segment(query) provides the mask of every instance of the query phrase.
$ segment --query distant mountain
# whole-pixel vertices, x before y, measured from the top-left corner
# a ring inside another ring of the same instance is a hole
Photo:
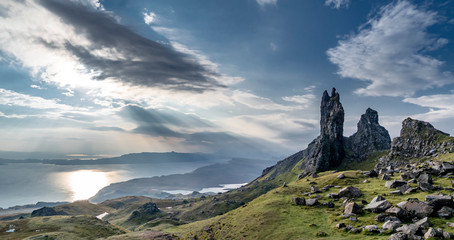
[[[95,202],[100,202],[105,200],[119,197],[136,195],[163,198],[170,194],[162,193],[163,190],[181,190],[198,191],[204,188],[214,187],[218,187],[222,184],[229,184],[246,183],[251,181],[259,175],[262,169],[275,163],[274,161],[257,160],[236,158],[226,162],[213,164],[199,168],[190,173],[178,174],[148,178],[140,178],[118,183],[114,183],[100,190],[90,201]]]
[[[66,159],[39,159],[33,158],[21,160],[4,159],[0,159],[0,164],[15,163],[21,162],[22,163],[38,163],[60,165],[86,165],[109,164],[135,164],[158,163],[167,163],[172,162],[176,163],[181,162],[193,162],[202,161],[228,159],[220,155],[211,154],[203,153],[189,153],[167,152],[160,153],[150,152],[144,152],[142,153],[132,153],[123,155],[118,157],[106,158],[102,158],[94,160]]]

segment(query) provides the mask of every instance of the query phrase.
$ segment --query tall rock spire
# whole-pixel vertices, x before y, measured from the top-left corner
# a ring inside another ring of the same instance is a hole
[[[305,151],[305,160],[301,167],[310,172],[323,171],[339,165],[341,161],[345,156],[343,140],[343,134],[344,112],[342,105],[340,102],[340,97],[335,88],[333,88],[330,97],[327,91],[324,91],[321,102],[320,136],[311,143]]]
[[[378,117],[378,112],[370,108],[368,108],[365,113],[361,116],[360,120],[357,125],[357,132],[353,134],[353,135],[346,139],[345,144],[348,149],[353,153],[353,158],[355,159],[362,160],[368,157],[372,152],[390,149],[391,145],[391,139],[387,130],[379,124]]]

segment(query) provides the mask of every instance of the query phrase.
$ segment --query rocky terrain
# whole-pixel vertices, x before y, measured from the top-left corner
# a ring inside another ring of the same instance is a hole
[[[334,88],[329,96],[325,90],[321,103],[321,134],[305,149],[262,171],[262,175],[243,187],[221,194],[185,199],[153,199],[145,197],[125,197],[94,204],[85,201],[40,209],[23,219],[0,222],[0,238],[11,239],[31,238],[36,239],[63,239],[67,238],[76,239],[167,239],[384,239],[395,240],[418,239],[454,239],[454,138],[436,129],[429,123],[408,118],[403,121],[401,134],[391,142],[388,132],[379,124],[377,112],[369,108],[359,119],[357,132],[348,138],[343,136],[344,113],[339,95]],[[345,171],[338,170],[340,165],[344,165]]]

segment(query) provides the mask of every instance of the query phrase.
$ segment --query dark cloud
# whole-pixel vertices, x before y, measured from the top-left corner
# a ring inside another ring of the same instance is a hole
[[[82,63],[102,73],[96,79],[101,80],[109,78],[115,78],[125,83],[132,85],[155,87],[159,87],[167,89],[200,92],[224,86],[217,82],[213,78],[219,75],[185,55],[169,47],[141,36],[124,26],[117,23],[114,18],[105,12],[90,9],[82,5],[69,1],[47,0],[40,0],[40,4],[50,11],[59,16],[67,23],[74,26],[77,32],[87,37],[92,43],[90,47],[81,46],[71,42],[64,43],[62,47],[79,58]],[[125,58],[112,59],[93,54],[94,50],[103,48],[114,49]],[[46,42],[46,46],[55,47],[54,43]]]

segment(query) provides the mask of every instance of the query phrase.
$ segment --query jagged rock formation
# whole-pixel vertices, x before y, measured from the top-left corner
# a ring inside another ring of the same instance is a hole
[[[454,138],[450,137],[448,134],[434,128],[430,123],[409,118],[408,118],[403,121],[400,136],[393,139],[389,155],[382,158],[375,168],[380,169],[388,167],[398,167],[407,164],[406,160],[415,158],[424,159],[435,157],[441,154],[451,153],[454,152]]]
[[[344,110],[340,101],[340,96],[333,87],[332,92],[330,97],[325,90],[322,97],[321,105],[320,136],[310,143],[307,149],[303,151],[304,158],[306,159],[300,167],[308,172],[323,171],[339,165],[341,161],[345,156],[343,136]]]
[[[345,145],[347,149],[351,151],[352,156],[354,159],[363,160],[369,156],[371,152],[386,150],[390,149],[391,145],[391,139],[388,132],[384,127],[379,124],[378,112],[370,108],[368,108],[365,113],[361,116],[360,120],[357,125],[357,132],[348,138],[345,139]]]

